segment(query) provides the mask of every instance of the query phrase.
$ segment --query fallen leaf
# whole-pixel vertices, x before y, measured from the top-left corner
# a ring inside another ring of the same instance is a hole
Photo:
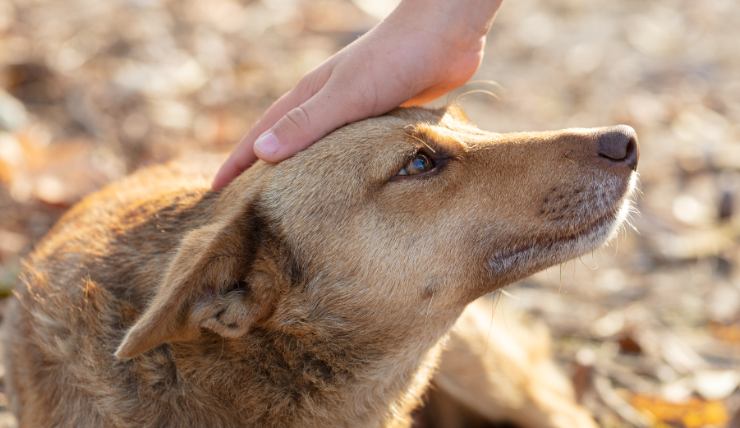
[[[686,428],[719,427],[725,426],[729,419],[728,412],[723,402],[718,400],[705,400],[697,398],[691,398],[682,402],[671,402],[658,397],[636,394],[630,398],[630,404],[651,420],[655,427],[677,424]]]
[[[740,323],[730,324],[729,325],[717,323],[710,323],[708,327],[711,334],[718,339],[727,342],[734,344],[740,345]]]

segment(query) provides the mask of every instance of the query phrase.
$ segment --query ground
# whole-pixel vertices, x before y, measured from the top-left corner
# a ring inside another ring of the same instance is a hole
[[[733,0],[655,0],[651,1],[509,0],[503,7],[489,37],[483,66],[468,86],[441,101],[458,100],[482,128],[497,131],[534,130],[626,124],[636,128],[641,144],[639,212],[611,246],[510,287],[500,299],[503,304],[522,307],[543,318],[552,328],[558,360],[573,379],[580,398],[604,426],[740,426],[740,221],[738,197],[740,190],[740,6]],[[271,102],[320,61],[367,30],[392,6],[393,1],[353,0],[174,1],[160,0],[6,0],[0,3],[0,290],[7,297],[14,285],[20,259],[71,204],[90,191],[141,166],[169,159],[185,151],[227,151]],[[14,426],[7,412],[0,415],[0,426]]]

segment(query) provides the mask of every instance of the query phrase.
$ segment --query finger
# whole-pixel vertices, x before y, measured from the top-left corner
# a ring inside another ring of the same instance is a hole
[[[212,183],[212,190],[219,190],[227,185],[257,160],[253,147],[256,138],[272,126],[289,111],[309,99],[314,93],[316,86],[324,83],[323,73],[308,74],[294,89],[286,93],[273,103],[263,115],[253,126],[248,133],[244,136],[218,171]]]
[[[212,184],[213,190],[219,190],[227,185],[257,160],[253,147],[255,139],[262,133],[269,128],[288,111],[305,100],[311,95],[300,94],[297,90],[294,89],[285,94],[272,104],[259,120],[241,140],[221,167],[217,173]]]
[[[242,140],[254,142],[256,138],[272,127],[276,122],[286,115],[289,111],[305,102],[319,92],[325,85],[332,73],[333,61],[333,57],[318,68],[304,76],[292,90],[286,93],[271,105],[246,136]]]
[[[362,117],[362,112],[355,111],[357,106],[345,96],[330,89],[324,89],[301,105],[290,110],[267,131],[260,136],[255,143],[254,150],[258,157],[269,162],[279,162],[306,148],[333,130],[357,118]]]
[[[212,183],[212,190],[219,190],[224,187],[256,161],[256,157],[253,150],[253,146],[252,141],[242,140],[236,148],[231,153],[225,162],[219,169]]]

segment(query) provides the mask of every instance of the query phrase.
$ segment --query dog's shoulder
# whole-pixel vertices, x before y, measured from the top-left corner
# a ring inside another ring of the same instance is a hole
[[[213,192],[209,191],[210,181],[219,157],[204,155],[178,160],[165,164],[143,168],[126,178],[113,183],[88,196],[65,214],[26,260],[17,293],[24,305],[30,306],[67,328],[72,324],[84,321],[77,318],[86,314],[94,314],[86,328],[100,322],[96,317],[105,312],[128,312],[123,308],[107,308],[111,304],[123,305],[141,300],[152,287],[144,285],[160,276],[151,266],[157,266],[159,259],[163,263],[178,246],[182,235],[198,223]],[[130,308],[133,314],[142,308]]]

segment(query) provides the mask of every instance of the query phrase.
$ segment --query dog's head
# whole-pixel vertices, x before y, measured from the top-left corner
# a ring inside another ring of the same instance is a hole
[[[456,108],[441,110],[407,109],[344,126],[297,155],[277,165],[256,164],[218,196],[207,221],[184,238],[151,305],[128,334],[117,355],[128,358],[164,342],[196,337],[202,327],[228,337],[242,336],[255,323],[298,326],[321,316],[379,324],[388,330],[450,324],[466,304],[485,293],[544,268],[592,250],[612,235],[625,215],[637,165],[637,147],[634,131],[627,126],[534,133],[499,134],[483,131],[468,123]]]

